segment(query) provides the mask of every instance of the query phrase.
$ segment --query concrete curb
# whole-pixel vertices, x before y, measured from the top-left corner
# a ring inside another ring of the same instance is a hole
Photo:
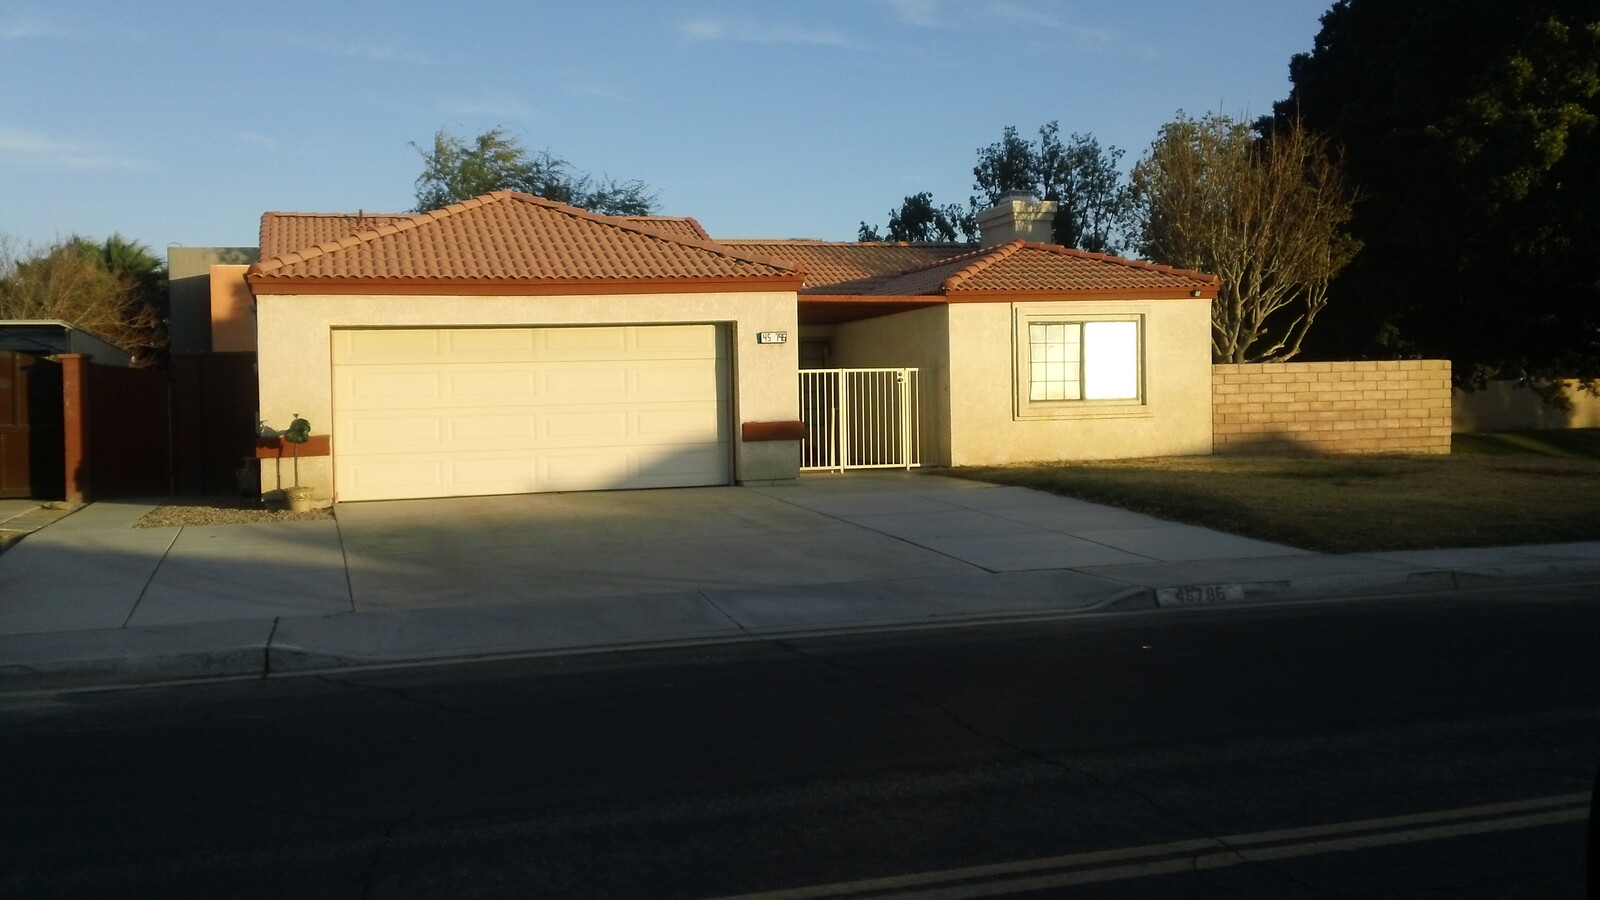
[[[275,623],[271,620],[235,620],[231,621],[0,637],[0,693],[237,677],[259,677],[264,674],[269,643]]]
[[[1242,605],[1327,599],[1358,599],[1394,593],[1445,593],[1492,587],[1499,582],[1510,581],[1532,585],[1600,581],[1600,561],[1573,560],[1517,564],[1467,569],[1438,569],[1398,573],[1389,572],[1366,575],[1322,575],[1276,580],[1181,584],[1154,588],[1155,607],[1164,609],[1227,605]]]
[[[368,668],[464,662],[532,656],[623,651],[1061,619],[1074,616],[1379,597],[1396,593],[1443,596],[1511,581],[1533,585],[1600,582],[1600,562],[1574,560],[1507,565],[1468,570],[1433,570],[1145,587],[1114,585],[1096,595],[1057,604],[1022,603],[1007,609],[925,608],[914,614],[904,605],[889,605],[880,614],[827,622],[741,623],[727,613],[728,595],[713,604],[704,593],[645,595],[558,603],[285,617],[0,637],[0,694],[149,685],[184,681],[285,676]],[[568,606],[583,606],[591,615],[582,629],[559,624],[575,621]],[[1026,573],[1035,587],[1050,585],[1049,573]],[[592,613],[607,608],[611,615],[596,622]],[[813,592],[852,586],[810,586]]]

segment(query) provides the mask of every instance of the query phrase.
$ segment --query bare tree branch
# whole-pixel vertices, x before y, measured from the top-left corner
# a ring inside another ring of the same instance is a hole
[[[1285,361],[1299,354],[1305,335],[1326,303],[1328,283],[1353,257],[1360,245],[1343,230],[1353,214],[1354,196],[1345,183],[1341,167],[1323,139],[1294,122],[1258,139],[1247,124],[1213,113],[1198,120],[1183,116],[1166,126],[1134,171],[1134,187],[1141,217],[1141,249],[1147,257],[1158,262],[1211,272],[1223,280],[1213,308],[1213,356],[1219,362]]]

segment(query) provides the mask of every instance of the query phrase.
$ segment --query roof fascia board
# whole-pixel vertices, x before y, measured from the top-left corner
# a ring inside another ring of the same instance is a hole
[[[1216,299],[1216,288],[1175,288],[1085,289],[1063,291],[1039,290],[1000,290],[964,291],[954,294],[899,295],[798,294],[801,303],[861,303],[908,304],[994,302],[1006,302],[1019,300],[1040,301],[1146,300],[1187,299]]]
[[[246,279],[255,295],[418,295],[519,296],[595,295],[664,293],[723,293],[742,290],[797,292],[802,281],[792,276],[733,276],[715,279],[634,279],[613,281],[591,280],[542,280],[537,282],[361,279],[273,278],[257,275]]]

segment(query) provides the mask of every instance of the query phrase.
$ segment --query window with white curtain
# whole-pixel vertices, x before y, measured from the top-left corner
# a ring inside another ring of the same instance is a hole
[[[1020,368],[1025,377],[1025,398],[1029,405],[1102,401],[1139,401],[1141,397],[1141,323],[1138,318],[1081,320],[1051,318],[1027,320],[1025,362]]]

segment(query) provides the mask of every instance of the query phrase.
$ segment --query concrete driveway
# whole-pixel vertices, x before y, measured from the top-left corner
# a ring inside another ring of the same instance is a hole
[[[959,576],[981,571],[974,565],[780,498],[781,490],[725,487],[601,493],[545,494],[343,504],[336,510],[349,566],[350,589],[356,611],[473,605],[507,602],[870,581],[918,576]]]
[[[334,520],[131,529],[151,503],[99,502],[33,534],[0,559],[0,634],[31,634],[379,613],[538,605],[551,616],[614,617],[619,628],[679,601],[689,627],[734,619],[744,625],[809,627],[907,616],[910,596],[930,615],[978,615],[1098,604],[1142,583],[1139,569],[1207,560],[1307,561],[1300,551],[1029,490],[905,472],[810,475],[794,485],[528,495],[340,504]],[[1348,569],[1355,563],[1319,557],[1322,565]]]

